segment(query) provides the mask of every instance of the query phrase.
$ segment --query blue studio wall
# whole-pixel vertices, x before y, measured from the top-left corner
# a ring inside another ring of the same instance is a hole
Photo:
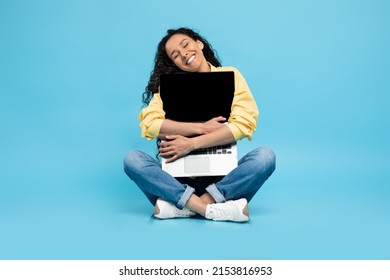
[[[96,1],[0,0],[0,259],[389,259],[390,211],[389,93],[390,5],[388,1],[374,0],[233,1],[229,0],[168,1],[138,0]],[[249,224],[217,223],[196,219],[158,221],[151,217],[153,208],[122,170],[122,158],[129,149],[140,149],[155,154],[155,142],[141,139],[138,121],[142,93],[149,77],[157,44],[167,29],[182,26],[194,28],[210,41],[224,64],[237,67],[245,77],[258,103],[261,113],[259,125],[252,141],[240,141],[240,155],[258,146],[271,146],[277,155],[277,170],[250,205],[252,218]]]

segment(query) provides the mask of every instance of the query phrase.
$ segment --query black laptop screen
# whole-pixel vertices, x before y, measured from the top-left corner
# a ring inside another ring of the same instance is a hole
[[[166,114],[166,119],[187,122],[203,122],[215,117],[222,116],[228,119],[230,115],[232,102],[234,95],[234,72],[230,71],[224,72],[191,73],[163,74],[160,75],[160,95],[163,102],[163,109]]]

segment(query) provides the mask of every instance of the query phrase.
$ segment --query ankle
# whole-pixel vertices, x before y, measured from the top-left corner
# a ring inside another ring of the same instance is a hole
[[[212,204],[216,202],[212,196],[208,193],[203,194],[201,197],[200,195],[200,199],[205,203],[208,204]]]

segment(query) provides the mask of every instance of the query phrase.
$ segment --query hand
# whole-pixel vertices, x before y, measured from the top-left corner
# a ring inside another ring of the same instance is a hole
[[[160,143],[159,154],[162,157],[167,158],[166,163],[172,162],[194,150],[194,146],[191,139],[180,135],[170,135],[165,138],[169,141],[162,142]]]
[[[219,129],[225,125],[222,123],[226,121],[226,118],[221,116],[219,116],[211,119],[203,124],[204,128],[203,126],[204,133],[202,134],[207,134],[215,131]]]

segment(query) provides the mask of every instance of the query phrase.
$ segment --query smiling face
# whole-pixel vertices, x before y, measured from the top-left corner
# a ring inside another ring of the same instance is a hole
[[[203,54],[202,50],[204,46],[202,42],[198,40],[195,40],[188,36],[183,34],[175,34],[168,40],[165,46],[166,52],[168,56],[174,63],[178,67],[183,71],[192,72],[210,72],[210,67],[207,62]]]

